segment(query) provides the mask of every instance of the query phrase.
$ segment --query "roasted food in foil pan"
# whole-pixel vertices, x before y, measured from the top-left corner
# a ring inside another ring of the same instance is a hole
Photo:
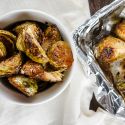
[[[75,31],[73,36],[76,47],[78,53],[78,57],[82,64],[87,63],[88,67],[89,65],[86,75],[90,77],[91,73],[95,74],[96,78],[96,82],[97,88],[95,88],[94,92],[97,100],[104,109],[111,113],[120,117],[125,118],[125,4],[124,0],[115,0],[115,1],[100,10],[87,21],[82,25]]]

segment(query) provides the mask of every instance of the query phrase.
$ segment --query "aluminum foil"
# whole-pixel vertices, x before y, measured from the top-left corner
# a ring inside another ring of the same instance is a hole
[[[125,1],[123,0],[115,0],[115,1],[111,3],[112,4],[106,6],[100,10],[82,25],[74,32],[73,37],[76,47],[78,53],[78,57],[80,61],[82,64],[87,63],[87,65],[90,67],[86,68],[83,69],[85,69],[87,73],[86,73],[88,77],[92,74],[90,73],[94,73],[96,77],[96,80],[97,90],[94,91],[97,100],[104,109],[109,112],[115,115],[125,119],[125,102],[118,92],[113,88],[112,81],[111,81],[107,78],[97,62],[94,56],[93,49],[94,45],[101,39],[105,36],[109,34],[110,34],[111,31],[113,26],[117,23],[118,23],[120,18],[125,18]]]

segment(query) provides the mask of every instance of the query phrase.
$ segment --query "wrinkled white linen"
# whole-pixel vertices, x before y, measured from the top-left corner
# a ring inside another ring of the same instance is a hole
[[[63,93],[53,100],[45,104],[34,106],[22,106],[10,103],[10,102],[3,100],[5,99],[0,99],[0,125],[94,125],[114,125],[123,124],[123,123],[120,119],[114,118],[106,112],[100,109],[99,108],[97,112],[90,111],[89,108],[89,104],[92,97],[93,90],[94,86],[94,82],[93,81],[95,80],[93,76],[89,79],[85,77],[83,70],[85,68],[84,66],[82,70],[82,67],[77,60],[76,72],[72,81],[70,85]],[[41,10],[51,14],[56,17],[66,26],[70,33],[82,23],[90,16],[89,14],[88,1],[86,0],[4,0],[0,0],[0,15],[2,15],[12,10],[23,9],[29,9],[27,8]]]

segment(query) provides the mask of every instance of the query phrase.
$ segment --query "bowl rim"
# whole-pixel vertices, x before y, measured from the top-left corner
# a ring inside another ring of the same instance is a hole
[[[13,10],[2,15],[1,14],[0,20],[6,18],[11,15],[16,14],[25,13],[23,12],[28,13],[32,13],[30,12],[35,13],[43,16],[41,17],[45,17],[44,16],[49,19],[51,19],[56,23],[54,24],[58,24],[58,27],[64,31],[66,35],[65,36],[69,39],[68,43],[70,43],[70,45],[73,55],[74,61],[72,65],[72,72],[71,70],[70,75],[65,85],[61,87],[61,89],[57,92],[52,95],[52,97],[50,97],[42,101],[36,102],[34,103],[30,102],[32,103],[27,103],[16,101],[11,100],[13,99],[5,98],[5,97],[0,95],[0,97],[1,97],[6,100],[10,102],[11,103],[21,105],[30,106],[42,104],[46,103],[54,99],[63,93],[69,85],[70,84],[74,74],[76,64],[76,60],[77,56],[76,55],[76,51],[72,36],[72,32],[70,33],[69,34],[66,28],[66,26],[65,26],[55,17],[50,14],[47,13],[39,10],[33,9],[21,9],[19,10]]]

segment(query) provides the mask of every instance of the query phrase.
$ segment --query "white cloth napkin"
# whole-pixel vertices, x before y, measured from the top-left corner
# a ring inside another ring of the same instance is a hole
[[[22,106],[10,103],[9,102],[4,100],[5,99],[0,99],[0,125],[94,125],[92,124],[99,125],[112,125],[123,124],[123,121],[119,120],[116,118],[114,119],[111,115],[104,111],[100,109],[99,108],[97,112],[90,111],[89,108],[89,104],[92,97],[93,89],[95,85],[94,82],[95,80],[93,76],[89,79],[85,77],[83,70],[86,67],[82,67],[77,60],[76,72],[69,87],[60,95],[56,98],[48,103],[36,106]],[[90,16],[89,14],[88,1],[86,0],[4,0],[0,0],[0,15],[2,15],[12,10],[19,9],[25,9],[27,8],[41,10],[51,14],[59,19],[66,26],[70,33],[82,23]]]

